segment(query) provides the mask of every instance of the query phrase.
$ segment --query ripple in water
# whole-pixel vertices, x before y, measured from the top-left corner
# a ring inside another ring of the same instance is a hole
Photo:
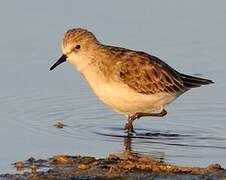
[[[204,114],[200,115],[200,110],[194,110],[192,114],[186,109],[175,104],[178,110],[182,114],[167,117],[168,121],[164,120],[156,122],[155,120],[140,120],[136,127],[136,134],[129,136],[125,133],[123,128],[125,121],[123,121],[124,117],[116,115],[113,111],[108,111],[99,103],[94,96],[87,96],[87,94],[81,94],[77,95],[73,92],[68,92],[61,96],[52,94],[51,97],[48,92],[44,93],[34,92],[33,94],[22,97],[9,97],[1,98],[2,102],[6,108],[4,112],[9,115],[11,123],[16,123],[19,128],[35,135],[43,135],[47,137],[62,139],[61,137],[73,139],[74,145],[79,145],[77,140],[92,144],[92,140],[95,139],[95,143],[103,144],[103,142],[111,143],[112,150],[107,153],[118,152],[128,150],[133,153],[146,154],[174,163],[178,162],[182,162],[186,165],[194,165],[192,161],[202,161],[204,158],[203,154],[211,160],[219,159],[226,150],[226,139],[223,135],[225,128],[221,127],[217,128],[209,126],[197,125],[197,121],[192,120],[195,117],[200,119]],[[62,129],[58,129],[53,126],[58,121],[67,125]],[[193,101],[190,100],[183,102],[188,105],[195,106]],[[16,102],[13,113],[6,107],[11,106]],[[100,149],[90,149],[90,154],[93,154]],[[195,105],[202,105],[198,101]],[[207,163],[200,163],[201,166]],[[223,105],[220,102],[219,106]],[[48,147],[48,144],[43,145]],[[151,128],[147,128],[149,125]]]

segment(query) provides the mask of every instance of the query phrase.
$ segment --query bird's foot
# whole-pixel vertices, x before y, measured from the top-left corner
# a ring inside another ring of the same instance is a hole
[[[126,122],[125,127],[124,126],[125,133],[129,134],[127,135],[132,135],[136,134],[136,133],[131,122]]]

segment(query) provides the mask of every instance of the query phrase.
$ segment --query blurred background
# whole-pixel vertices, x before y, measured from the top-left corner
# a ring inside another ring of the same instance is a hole
[[[117,114],[99,102],[79,73],[70,65],[66,63],[49,73],[49,68],[61,55],[60,43],[64,32],[69,28],[80,27],[86,28],[93,32],[102,43],[145,51],[162,59],[173,67],[182,72],[212,79],[216,84],[195,89],[186,93],[167,107],[168,115],[162,119],[146,118],[136,122],[138,136],[129,140],[132,152],[149,155],[171,163],[205,167],[209,164],[215,162],[219,163],[226,168],[226,97],[225,93],[226,85],[225,77],[226,55],[226,1],[221,0],[217,1],[206,0],[198,1],[193,0],[187,1],[172,0],[168,1],[150,1],[146,0],[133,2],[128,0],[122,1],[117,0],[113,1],[73,1],[45,0],[33,1],[26,0],[16,1],[9,0],[0,2],[0,83],[0,173],[14,172],[13,162],[27,159],[31,156],[35,158],[47,158],[55,154],[88,155],[103,157],[110,153],[123,151],[128,148],[128,140],[123,132],[125,117]],[[53,126],[58,121],[68,125],[62,129],[58,129]]]

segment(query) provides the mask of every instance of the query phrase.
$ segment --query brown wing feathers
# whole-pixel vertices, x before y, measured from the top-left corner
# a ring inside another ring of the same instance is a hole
[[[122,65],[120,73],[120,78],[130,87],[136,91],[140,93],[149,94],[153,94],[162,92],[173,93],[182,93],[191,88],[198,87],[202,85],[213,83],[211,80],[195,77],[179,73],[157,57],[149,55],[145,53],[141,52],[135,52],[131,54],[130,50],[130,56],[123,56],[130,58],[126,58]]]
[[[180,74],[180,78],[182,79],[184,86],[190,89],[191,88],[200,87],[201,85],[205,85],[213,83],[215,83],[211,80],[210,80],[202,78],[191,76],[183,74]]]
[[[185,90],[185,89],[182,82],[179,78],[175,72],[170,69],[169,70],[166,68],[166,64],[161,64],[157,61],[155,61],[155,57],[150,56],[143,53],[138,54],[136,53],[128,59],[124,61],[124,62],[121,69],[120,74],[121,79],[130,87],[140,93],[149,94],[153,94],[161,92],[174,93],[178,92],[179,91],[181,92]]]

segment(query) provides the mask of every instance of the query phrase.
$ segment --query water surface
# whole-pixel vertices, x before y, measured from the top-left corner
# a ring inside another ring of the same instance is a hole
[[[24,1],[6,1],[0,3],[0,18],[1,22],[0,45],[0,90],[0,173],[15,171],[12,162],[26,159],[32,156],[36,158],[47,158],[56,154],[77,154],[104,157],[109,153],[131,151],[135,153],[146,154],[164,161],[181,165],[188,165],[205,167],[210,163],[217,162],[226,168],[226,83],[225,79],[226,75],[226,39],[225,35],[226,29],[226,1],[189,1],[185,2],[175,1],[145,1],[141,2],[121,1],[108,2],[104,1],[95,2],[85,1],[67,1],[67,3],[58,1]],[[167,107],[168,115],[163,118],[144,118],[134,123],[138,134],[130,139],[123,132],[125,117],[117,114],[106,107],[97,99],[79,73],[68,64],[62,65],[53,72],[49,72],[49,67],[61,56],[60,43],[63,32],[70,27],[85,27],[94,32],[100,41],[108,44],[146,51],[163,59],[173,67],[188,74],[197,74],[215,81],[214,85],[206,86],[189,91]],[[62,129],[58,129],[53,126],[59,120],[68,126]]]

